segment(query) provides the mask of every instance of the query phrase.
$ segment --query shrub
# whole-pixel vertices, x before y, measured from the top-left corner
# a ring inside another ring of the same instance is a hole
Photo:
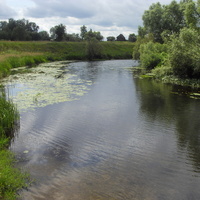
[[[167,76],[169,76],[173,74],[172,69],[171,67],[166,65],[161,65],[163,66],[157,67],[156,68],[152,70],[152,72],[155,76],[157,78],[161,78]]]
[[[182,29],[179,36],[175,38],[173,38],[170,46],[169,57],[169,61],[175,75],[176,75],[182,78],[199,78],[200,76],[200,37],[198,31],[197,31],[193,29],[183,28],[185,29]]]
[[[151,41],[149,42],[141,45],[140,48],[139,53],[140,51],[140,59],[142,67],[144,67],[148,70],[152,70],[153,69],[157,66],[161,65],[166,59],[168,55],[167,52],[167,45],[165,44],[155,43]]]
[[[99,59],[101,58],[101,46],[99,42],[96,38],[91,38],[93,39],[88,40],[86,47],[86,53],[88,60]]]

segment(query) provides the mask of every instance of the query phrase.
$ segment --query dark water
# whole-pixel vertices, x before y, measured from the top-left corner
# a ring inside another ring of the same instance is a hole
[[[125,200],[177,200],[200,199],[200,116],[199,112],[200,100],[192,99],[183,96],[179,96],[172,93],[176,88],[158,83],[154,81],[135,78],[127,68],[138,64],[131,60],[122,60],[120,61],[86,62],[72,63],[66,68],[70,69],[67,73],[76,74],[79,79],[93,81],[89,91],[78,100],[59,103],[21,113],[20,130],[10,148],[16,153],[19,160],[18,166],[23,167],[30,172],[35,182],[29,189],[21,192],[21,200],[41,200],[45,199],[52,200]]]

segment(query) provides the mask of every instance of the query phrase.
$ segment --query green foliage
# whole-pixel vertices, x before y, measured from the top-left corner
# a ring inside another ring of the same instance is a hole
[[[28,177],[26,174],[22,173],[17,169],[13,167],[14,160],[14,156],[10,151],[6,150],[6,146],[7,147],[10,140],[13,136],[15,127],[17,122],[19,118],[19,114],[15,107],[11,101],[6,100],[5,92],[3,86],[0,86],[0,199],[10,200],[14,200],[17,196],[17,192],[24,187],[26,187],[26,180]]]
[[[191,28],[193,28],[199,30],[200,28],[199,29],[200,17],[200,1],[198,0],[197,2],[190,0],[187,3],[183,4],[184,9],[184,13],[187,25]]]
[[[167,46],[163,44],[157,43],[155,43],[151,41],[145,44],[142,44],[140,47],[140,56],[141,66],[147,68],[145,69],[150,70],[156,67],[157,66],[161,65],[166,60],[167,54]]]
[[[108,36],[107,39],[107,41],[115,41],[115,37],[113,36]]]
[[[92,40],[92,38],[94,38],[98,41],[102,41],[103,39],[103,37],[100,32],[92,31],[92,29],[89,30],[91,31],[86,32],[85,35],[85,40]]]
[[[159,66],[155,68],[152,70],[151,71],[153,75],[154,73],[154,77],[160,79],[164,77],[172,76],[173,74],[172,68],[168,65],[163,65]]]
[[[84,24],[81,28],[80,26],[80,31],[81,31],[80,35],[82,40],[87,40],[87,41],[92,39],[93,38],[94,38],[99,41],[102,41],[103,39],[103,37],[100,32],[92,31],[92,30],[91,28],[88,32],[87,29],[87,28]]]
[[[66,34],[65,38],[66,36],[66,41],[76,42],[80,42],[81,40],[80,36],[78,35],[80,34],[71,33],[73,34]]]
[[[101,57],[101,46],[99,42],[96,38],[91,38],[91,39],[87,41],[86,49],[86,53],[88,60],[100,59]]]
[[[151,34],[149,34],[144,37],[139,36],[137,37],[137,41],[134,43],[133,50],[132,58],[136,60],[139,60],[140,58],[140,46],[143,44],[145,44],[149,42],[149,41],[153,41],[153,35]]]
[[[65,30],[66,32],[66,26],[62,24],[58,24],[60,25],[57,25],[53,27],[50,29],[51,39],[54,40],[58,41],[62,41],[64,40],[66,35]]]
[[[163,29],[162,19],[163,11],[163,6],[159,3],[155,3],[157,4],[152,4],[149,9],[145,11],[143,17],[142,17],[145,29],[147,32],[148,33],[153,33],[155,41],[159,42],[161,41],[160,34],[162,33]]]
[[[200,0],[195,1],[191,0],[185,0],[178,3],[174,0],[168,5],[161,5],[160,3],[152,4],[149,9],[150,10],[145,11],[143,17],[144,27],[139,27],[138,32],[138,37],[133,49],[133,59],[141,59],[141,65],[152,72],[155,76],[159,78],[175,76],[186,79],[196,79],[200,78],[200,35],[199,37],[200,30],[199,26],[200,20]],[[154,37],[148,41],[147,34],[149,34]],[[153,43],[153,41],[161,43],[162,44]]]
[[[185,29],[182,29],[180,34],[179,36],[172,39],[169,54],[169,61],[173,70],[174,74],[184,78],[200,78],[200,37],[198,31],[197,31],[193,29],[183,28]]]
[[[3,40],[10,40],[15,41],[19,40],[21,41],[36,40],[40,40],[40,37],[38,33],[39,26],[35,23],[33,22],[29,22],[29,21],[25,19],[17,20],[11,18],[7,21],[9,22],[4,21],[0,21],[0,39]]]
[[[11,134],[14,127],[15,123],[19,117],[19,115],[16,108],[15,107],[12,103],[12,102],[6,100],[5,97],[4,91],[2,92],[3,89],[1,89],[0,98],[0,138],[5,136],[8,137],[12,136],[12,134]]]
[[[48,40],[46,41],[50,40],[50,37],[48,32],[46,31],[40,31],[39,34],[40,40],[44,41]]]
[[[80,26],[80,31],[81,31],[80,35],[82,40],[84,40],[87,32],[87,28],[84,24],[81,28]]]
[[[134,34],[129,34],[128,41],[132,42],[136,42],[137,38],[137,36],[133,33]]]
[[[0,193],[0,199],[10,200],[14,200],[18,197],[17,192],[21,189],[25,187],[27,187],[26,180],[28,177],[28,175],[20,172],[19,170],[13,167],[14,157],[12,153],[7,150],[0,150]]]
[[[164,32],[162,31],[168,31],[169,34],[179,33],[180,29],[181,29],[186,26],[186,25],[183,8],[180,3],[175,2],[177,1],[173,1],[168,5],[161,5],[160,3],[152,4],[149,9],[145,11],[143,16],[143,20],[144,28],[140,27],[139,30],[139,35],[143,35],[145,34],[152,33],[156,42],[160,42],[161,43],[163,42],[161,34]]]

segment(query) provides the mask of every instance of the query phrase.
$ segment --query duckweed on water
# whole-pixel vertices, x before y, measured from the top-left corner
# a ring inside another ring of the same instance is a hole
[[[89,87],[92,83],[91,81],[85,80],[80,79],[77,75],[69,73],[65,62],[56,62],[52,63],[48,63],[42,64],[35,68],[31,68],[29,73],[18,74],[12,75],[5,79],[3,83],[9,87],[13,94],[10,95],[14,102],[17,106],[20,111],[24,111],[28,109],[33,109],[37,107],[43,107],[52,104],[61,102],[78,100],[82,96],[88,92]]]

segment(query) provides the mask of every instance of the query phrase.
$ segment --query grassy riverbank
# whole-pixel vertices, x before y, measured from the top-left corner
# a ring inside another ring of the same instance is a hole
[[[67,60],[87,60],[87,42],[16,42],[0,41],[0,78],[4,77],[10,74],[10,69],[13,68],[23,66],[30,66],[41,63],[50,61]],[[132,49],[134,44],[130,42],[100,42],[99,44],[101,51],[100,55],[100,59],[132,59]]]
[[[12,102],[6,100],[4,90],[1,86],[0,91],[0,199],[11,200],[16,199],[18,190],[19,190],[26,186],[26,181],[27,175],[20,172],[20,170],[15,168],[14,165],[15,160],[14,156],[7,148],[11,139],[12,139],[16,125],[16,123],[19,119],[19,115],[15,107]]]

